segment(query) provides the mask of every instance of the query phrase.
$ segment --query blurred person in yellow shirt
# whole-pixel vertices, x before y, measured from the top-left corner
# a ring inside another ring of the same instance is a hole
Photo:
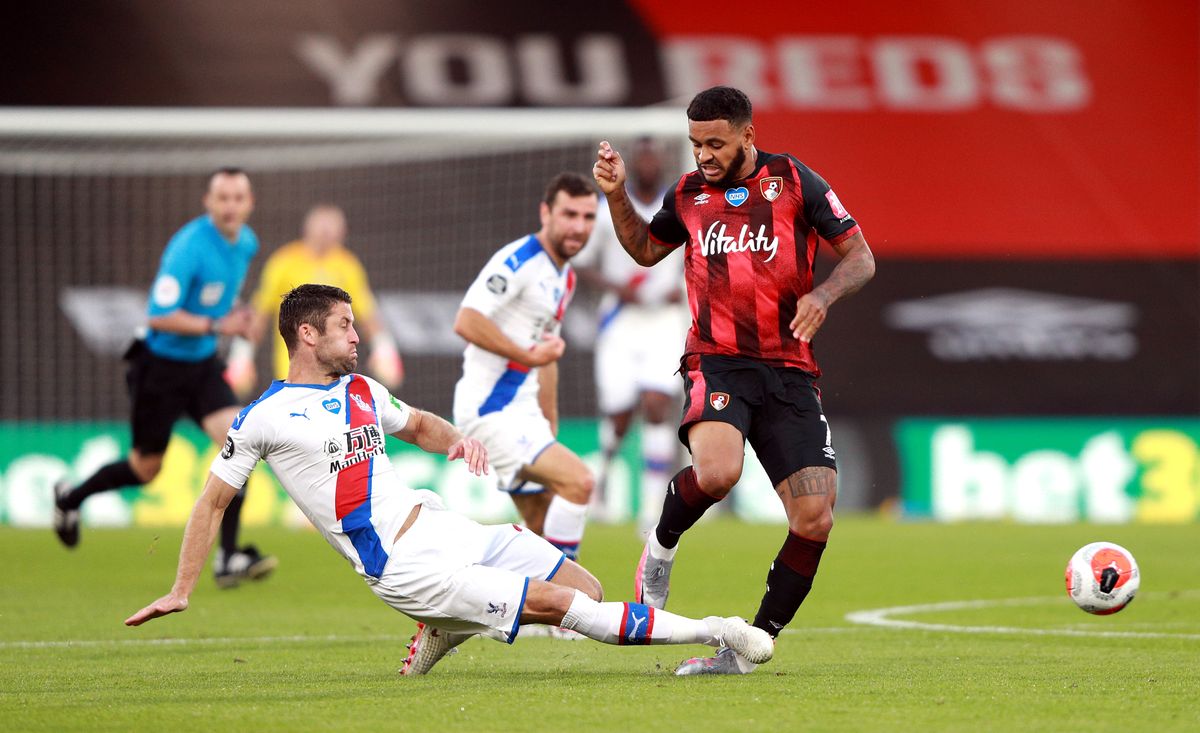
[[[392,391],[398,390],[404,376],[403,363],[394,340],[377,312],[376,300],[370,288],[366,272],[361,262],[344,244],[347,230],[345,214],[340,207],[322,202],[312,207],[305,216],[301,239],[285,244],[272,253],[264,265],[259,286],[251,302],[255,312],[252,340],[236,339],[231,346],[226,377],[239,395],[249,395],[256,385],[257,375],[254,363],[255,345],[261,342],[269,324],[276,320],[280,302],[285,294],[301,284],[314,283],[339,287],[350,294],[355,305],[356,327],[369,351],[368,372]],[[285,379],[289,362],[286,346],[278,332],[272,335],[274,379]]]

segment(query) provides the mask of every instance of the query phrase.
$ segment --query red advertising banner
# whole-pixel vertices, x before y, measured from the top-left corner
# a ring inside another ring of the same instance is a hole
[[[667,89],[683,94],[719,83],[745,89],[755,104],[758,135],[764,150],[791,152],[825,175],[862,226],[881,257],[1132,258],[1200,255],[1200,89],[1197,4],[1165,0],[1146,2],[1093,1],[977,3],[848,1],[828,3],[631,0],[661,42]]]

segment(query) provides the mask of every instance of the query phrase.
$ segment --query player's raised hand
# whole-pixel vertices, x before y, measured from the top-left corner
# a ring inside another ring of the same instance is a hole
[[[481,476],[489,473],[488,457],[486,448],[478,439],[464,437],[450,446],[447,451],[447,460],[454,460],[462,458],[467,465],[470,472],[477,476]]]
[[[626,178],[625,164],[619,153],[613,149],[608,141],[600,141],[596,162],[593,168],[593,176],[602,192],[608,195],[623,189]]]
[[[173,594],[168,594],[137,612],[123,622],[128,626],[137,626],[149,620],[174,613],[181,612],[187,609],[189,600],[185,597],[179,597]]]
[[[565,342],[561,337],[553,335],[547,335],[543,341],[531,347],[527,359],[528,366],[539,367],[557,361],[563,354],[565,350]]]
[[[792,320],[789,326],[794,336],[802,342],[809,342],[823,323],[827,315],[828,303],[824,298],[815,291],[806,294],[798,300],[796,316]]]

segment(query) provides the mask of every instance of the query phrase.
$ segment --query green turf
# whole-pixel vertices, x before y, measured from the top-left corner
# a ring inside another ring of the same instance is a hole
[[[621,648],[549,639],[521,639],[513,646],[473,639],[423,679],[400,679],[395,673],[413,624],[381,603],[316,533],[255,529],[247,537],[280,557],[281,567],[268,581],[220,592],[206,575],[186,612],[130,630],[120,620],[169,588],[178,551],[179,530],[88,530],[74,553],[60,548],[49,531],[0,530],[0,727],[4,730],[190,730],[619,731],[770,730],[774,731],[1097,730],[1193,731],[1200,729],[1200,564],[1195,526],[1142,527],[903,524],[876,517],[841,517],[814,592],[778,645],[776,659],[747,677],[676,679],[670,674],[678,660],[705,651],[702,647]],[[782,529],[717,520],[702,524],[686,536],[673,581],[671,610],[692,615],[754,613]],[[1142,595],[1119,615],[1097,619],[1075,609],[1062,592],[1062,567],[1076,547],[1099,538],[1119,542],[1135,552],[1143,573]],[[627,599],[640,546],[629,527],[590,527],[583,560],[604,583],[609,599]],[[965,627],[1004,626],[1031,633],[966,633],[876,628],[852,624],[845,616],[859,610],[972,599],[1032,599],[1013,605],[915,613],[895,618]],[[1121,631],[1192,635],[1169,638],[1036,635],[1037,630]],[[179,644],[130,644],[151,639],[181,640]],[[72,646],[34,645],[46,641],[86,641]]]

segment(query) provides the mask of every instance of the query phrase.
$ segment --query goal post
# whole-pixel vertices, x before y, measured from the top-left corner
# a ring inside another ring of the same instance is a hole
[[[183,223],[200,214],[205,174],[221,166],[236,165],[251,174],[257,205],[250,222],[262,241],[242,295],[248,297],[269,252],[297,237],[304,212],[318,201],[339,205],[347,212],[349,247],[362,259],[409,366],[404,393],[420,404],[448,416],[462,345],[450,328],[458,299],[491,251],[538,228],[537,205],[546,181],[564,169],[589,175],[598,140],[610,138],[619,149],[641,135],[662,139],[676,165],[668,167],[668,178],[686,168],[686,118],[681,107],[632,109],[380,110],[302,109],[0,109],[0,305],[38,335],[8,343],[0,367],[0,420],[125,419],[128,408],[118,351],[145,317],[142,305],[167,240]],[[592,299],[585,291],[568,314],[560,400],[563,415],[593,416],[596,412],[591,373]],[[267,349],[259,349],[259,371],[264,380],[271,374]],[[27,379],[32,364],[41,378]]]

